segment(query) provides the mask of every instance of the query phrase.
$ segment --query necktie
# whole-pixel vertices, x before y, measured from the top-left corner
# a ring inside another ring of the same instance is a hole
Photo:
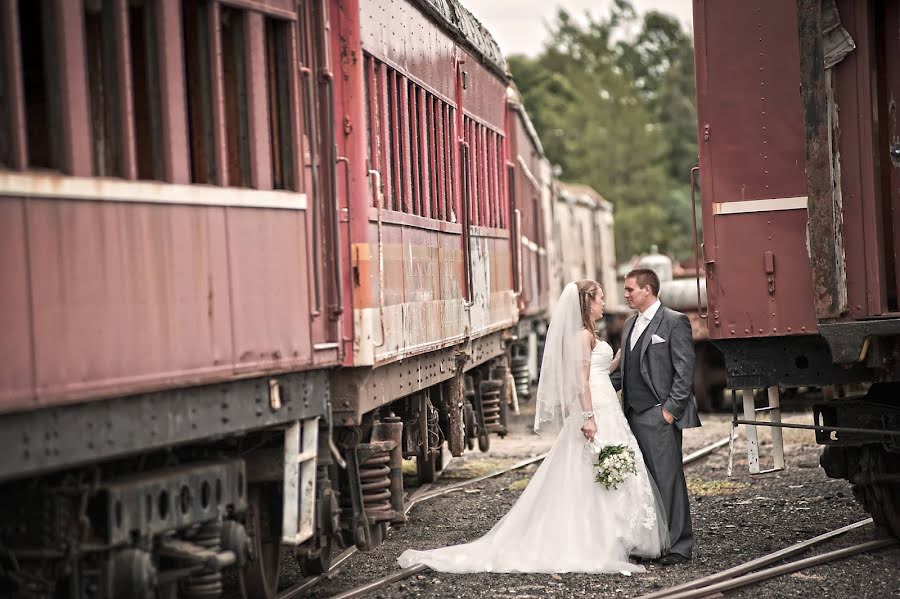
[[[644,314],[640,314],[637,318],[634,326],[632,332],[630,340],[630,349],[633,350],[638,340],[646,327],[648,320]]]

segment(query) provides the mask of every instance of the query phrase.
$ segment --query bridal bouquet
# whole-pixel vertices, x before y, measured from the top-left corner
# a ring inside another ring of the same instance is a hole
[[[592,445],[591,449],[597,453],[597,460],[595,466],[595,482],[603,484],[608,489],[614,489],[626,479],[629,474],[636,474],[635,459],[634,451],[625,445],[620,444],[614,445],[597,446]]]

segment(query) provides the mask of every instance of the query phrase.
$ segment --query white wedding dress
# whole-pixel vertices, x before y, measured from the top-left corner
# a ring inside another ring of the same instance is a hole
[[[425,551],[407,550],[397,560],[402,567],[423,564],[437,571],[450,572],[592,573],[613,572],[631,573],[645,571],[642,566],[629,562],[629,554],[655,558],[667,550],[667,529],[637,443],[627,423],[609,377],[609,368],[613,355],[612,347],[601,341],[591,350],[589,383],[597,428],[596,441],[602,444],[627,444],[635,453],[636,475],[628,476],[618,488],[609,490],[595,481],[592,461],[597,456],[586,451],[586,443],[580,429],[584,422],[579,411],[567,417],[551,450],[512,509],[484,536],[471,543]]]

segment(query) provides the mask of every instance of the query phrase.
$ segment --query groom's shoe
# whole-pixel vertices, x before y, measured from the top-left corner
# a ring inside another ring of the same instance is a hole
[[[674,553],[670,553],[660,558],[659,563],[663,565],[672,565],[681,564],[686,562],[690,559],[680,554]]]

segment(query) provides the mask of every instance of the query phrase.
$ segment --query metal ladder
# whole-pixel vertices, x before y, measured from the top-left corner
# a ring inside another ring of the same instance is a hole
[[[284,472],[282,542],[291,545],[299,545],[313,536],[315,524],[316,475],[318,442],[319,417],[294,422],[285,432],[283,464]]]
[[[773,467],[765,470],[760,468],[758,435],[756,425],[745,424],[745,431],[747,439],[748,461],[750,474],[763,474],[783,470],[785,465],[784,458],[784,449],[782,427],[769,427],[772,432],[773,458]],[[780,397],[780,391],[778,386],[768,387],[768,405],[760,408],[755,407],[753,389],[742,389],[744,421],[756,421],[756,414],[765,413],[769,414],[769,422],[781,424]]]

